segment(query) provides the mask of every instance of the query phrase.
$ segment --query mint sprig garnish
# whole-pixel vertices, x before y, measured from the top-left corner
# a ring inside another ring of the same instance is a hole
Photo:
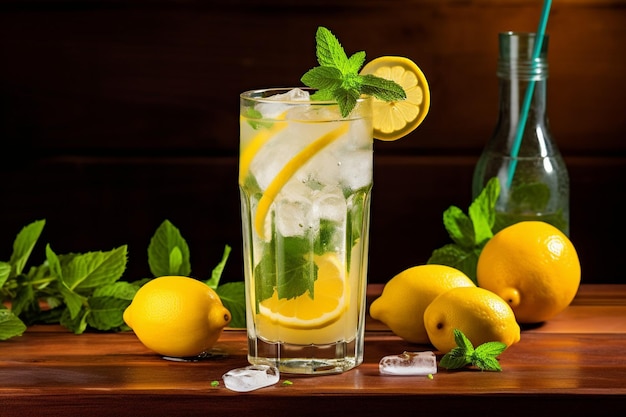
[[[503,371],[497,358],[508,347],[504,343],[495,341],[484,343],[475,348],[463,332],[458,329],[454,329],[454,336],[457,346],[443,356],[440,362],[440,366],[449,369],[457,369],[462,368],[468,365],[472,365],[484,371]]]
[[[326,27],[319,27],[316,33],[316,54],[319,65],[306,72],[300,80],[307,86],[317,90],[310,98],[314,100],[335,100],[339,105],[342,117],[347,117],[354,108],[359,97],[363,94],[373,96],[384,101],[398,101],[406,99],[406,93],[402,87],[394,81],[371,75],[362,75],[358,73],[365,62],[366,53],[362,50],[348,57],[338,39]]]

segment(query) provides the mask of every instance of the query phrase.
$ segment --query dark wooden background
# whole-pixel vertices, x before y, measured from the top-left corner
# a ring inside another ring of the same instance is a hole
[[[45,242],[58,253],[105,250],[128,243],[130,252],[127,280],[149,276],[146,251],[153,232],[167,218],[178,227],[191,248],[193,275],[206,278],[228,244],[234,247],[224,280],[242,280],[239,199],[237,185],[238,125],[238,92],[252,88],[299,85],[299,77],[315,64],[314,35],[318,25],[329,27],[339,38],[349,54],[364,49],[370,59],[382,55],[410,56],[424,71],[431,85],[432,109],[421,128],[399,142],[375,144],[375,179],[371,229],[370,282],[384,282],[404,268],[425,262],[433,250],[449,241],[440,219],[444,209],[453,204],[466,209],[470,202],[471,171],[494,126],[498,101],[496,76],[497,32],[509,30],[535,31],[542,4],[539,0],[226,0],[222,1],[176,0],[0,0],[0,260],[9,260],[13,239],[22,226],[42,217],[48,221],[32,262],[42,263]],[[626,0],[555,0],[548,25],[550,73],[548,92],[548,109],[553,133],[568,165],[571,179],[571,236],[582,260],[583,282],[624,282],[623,259],[626,248],[626,231],[623,206],[626,195]]]

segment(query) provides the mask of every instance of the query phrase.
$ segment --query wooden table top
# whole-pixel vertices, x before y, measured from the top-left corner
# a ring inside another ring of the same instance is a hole
[[[393,335],[385,326],[368,318],[365,347],[365,363],[353,370],[339,375],[309,377],[281,375],[281,381],[274,386],[243,394],[230,391],[224,387],[221,377],[228,370],[247,365],[245,330],[226,330],[215,347],[225,355],[194,363],[169,362],[146,349],[132,333],[89,333],[75,336],[60,326],[32,326],[23,336],[0,342],[0,416],[151,416],[160,415],[183,416],[221,416],[254,414],[263,416],[348,415],[379,415],[386,412],[413,411],[411,415],[447,415],[468,411],[490,415],[499,410],[506,416],[525,415],[548,408],[557,410],[560,416],[621,415],[626,402],[626,285],[582,285],[573,303],[562,313],[540,327],[523,330],[521,341],[499,356],[503,372],[483,372],[476,370],[447,371],[441,367],[434,378],[383,376],[378,373],[378,362],[383,356],[410,351],[433,350],[431,346],[410,344]],[[370,299],[380,292],[381,286],[374,285],[369,288]],[[212,386],[212,381],[220,381],[219,387]]]

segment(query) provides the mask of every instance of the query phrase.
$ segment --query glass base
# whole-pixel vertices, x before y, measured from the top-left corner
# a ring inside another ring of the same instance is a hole
[[[281,373],[311,375],[335,374],[347,371],[363,363],[363,348],[355,341],[347,342],[343,341],[331,344],[319,345],[296,345],[284,343],[269,343],[259,339],[250,338],[248,361],[254,365],[269,365],[277,368]]]

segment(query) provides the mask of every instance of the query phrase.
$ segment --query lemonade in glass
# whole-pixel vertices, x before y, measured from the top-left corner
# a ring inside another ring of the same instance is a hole
[[[316,36],[319,67],[311,69],[301,79],[308,88],[252,90],[240,94],[240,142],[239,185],[241,202],[248,343],[248,361],[253,364],[274,366],[282,372],[306,374],[338,373],[351,369],[363,361],[370,202],[372,186],[373,139],[394,140],[406,135],[421,123],[428,109],[429,95],[423,74],[412,61],[401,57],[383,57],[370,62],[359,72],[365,61],[365,52],[359,52],[348,58],[337,39],[326,28],[319,28]]]
[[[241,194],[244,242],[249,352],[249,361],[254,364],[272,364],[284,372],[311,373],[341,372],[362,363],[370,196],[372,185],[372,121],[371,98],[360,99],[348,118],[342,118],[336,101],[310,101],[306,89],[249,91],[241,95],[240,139],[241,146],[239,187]]]

